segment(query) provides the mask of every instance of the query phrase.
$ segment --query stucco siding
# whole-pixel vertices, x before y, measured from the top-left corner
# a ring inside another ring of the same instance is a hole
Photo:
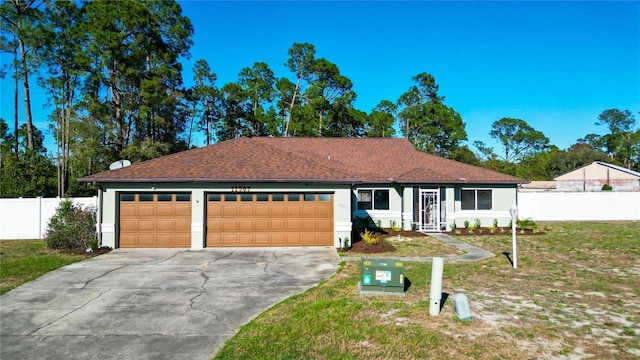
[[[341,239],[351,236],[351,193],[349,185],[280,184],[245,183],[241,184],[194,184],[160,183],[153,185],[148,183],[140,184],[123,184],[111,183],[103,185],[102,197],[103,201],[102,226],[102,244],[113,248],[117,246],[118,223],[118,192],[188,192],[192,193],[191,249],[202,249],[205,243],[206,229],[206,192],[232,192],[234,188],[243,188],[252,193],[265,192],[326,192],[333,193],[334,209],[334,246],[339,248]]]

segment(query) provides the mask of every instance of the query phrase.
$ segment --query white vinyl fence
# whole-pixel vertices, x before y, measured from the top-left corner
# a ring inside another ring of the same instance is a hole
[[[586,221],[609,220],[640,220],[640,192],[519,192],[518,197],[519,219],[531,218],[536,221]]]
[[[617,220],[640,220],[640,192],[519,192],[518,196],[519,218],[523,219],[530,218],[536,221],[574,221]],[[0,240],[27,239],[40,239],[44,238],[48,221],[55,213],[56,208],[63,199],[57,198],[39,198],[0,199]],[[89,206],[98,207],[98,197],[85,197],[83,198],[70,198],[75,203],[85,207]]]
[[[6,198],[0,199],[0,240],[28,239],[40,239],[44,238],[49,220],[55,213],[57,207],[63,199],[59,198],[46,198],[39,197],[35,198]],[[88,205],[97,209],[98,203],[98,196],[88,197],[70,198],[74,204],[80,205],[85,209]]]

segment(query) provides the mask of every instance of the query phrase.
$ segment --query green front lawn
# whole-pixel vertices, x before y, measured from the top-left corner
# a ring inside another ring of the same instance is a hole
[[[2,240],[0,243],[0,272],[0,295],[20,285],[35,279],[48,272],[67,265],[86,259],[89,255],[79,255],[67,254],[59,251],[46,248],[44,240]]]
[[[637,359],[640,355],[640,222],[617,222],[601,223],[571,222],[539,224],[545,235],[518,236],[518,270],[512,269],[508,260],[502,253],[511,251],[511,238],[508,234],[497,236],[465,236],[460,239],[496,253],[496,257],[473,263],[445,263],[443,291],[452,296],[459,291],[467,295],[474,318],[468,322],[457,320],[451,298],[445,301],[442,313],[437,317],[429,316],[430,263],[406,263],[405,274],[412,284],[404,297],[363,297],[358,295],[357,284],[360,277],[360,263],[347,261],[333,278],[316,287],[276,305],[242,328],[217,354],[216,359],[511,359],[568,357],[573,358],[596,358]]]

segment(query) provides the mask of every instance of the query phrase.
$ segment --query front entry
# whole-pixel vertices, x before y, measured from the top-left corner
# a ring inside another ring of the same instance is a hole
[[[439,231],[440,227],[439,214],[439,190],[435,189],[420,189],[420,230],[425,231]]]

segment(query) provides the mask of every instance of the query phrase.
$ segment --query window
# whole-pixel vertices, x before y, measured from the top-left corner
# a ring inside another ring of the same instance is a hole
[[[120,194],[120,201],[127,202],[135,201],[135,194]]]
[[[161,202],[169,202],[173,200],[173,194],[167,193],[162,193],[158,194],[158,201]]]
[[[306,193],[304,195],[304,201],[315,201],[316,199],[316,194],[312,194]]]
[[[183,201],[188,202],[186,201],[191,201],[191,194],[189,193],[180,193],[176,194],[176,201],[180,202]]]
[[[150,202],[154,201],[154,194],[139,194],[139,201],[144,202]]]
[[[322,202],[327,202],[331,200],[331,195],[329,194],[319,194],[319,201]]]
[[[217,193],[212,193],[214,194],[209,194],[208,197],[209,201],[214,201],[216,202],[221,201],[221,194]]]
[[[224,194],[224,200],[227,202],[233,201],[237,201],[237,194],[233,193],[235,194]]]
[[[245,202],[249,202],[253,201],[253,194],[243,194],[245,193],[241,194],[241,201]]]
[[[272,201],[277,202],[285,201],[284,200],[284,194],[280,193],[276,193],[272,194]]]
[[[257,201],[262,202],[270,201],[269,200],[269,194],[261,193],[257,193],[259,194],[256,194]]]
[[[472,189],[462,189],[461,192],[461,210],[492,210],[492,190]]]
[[[357,195],[358,201],[358,210],[389,210],[389,190],[359,190]]]
[[[289,202],[296,201],[300,201],[300,194],[295,194],[292,193],[288,194],[288,200]]]

